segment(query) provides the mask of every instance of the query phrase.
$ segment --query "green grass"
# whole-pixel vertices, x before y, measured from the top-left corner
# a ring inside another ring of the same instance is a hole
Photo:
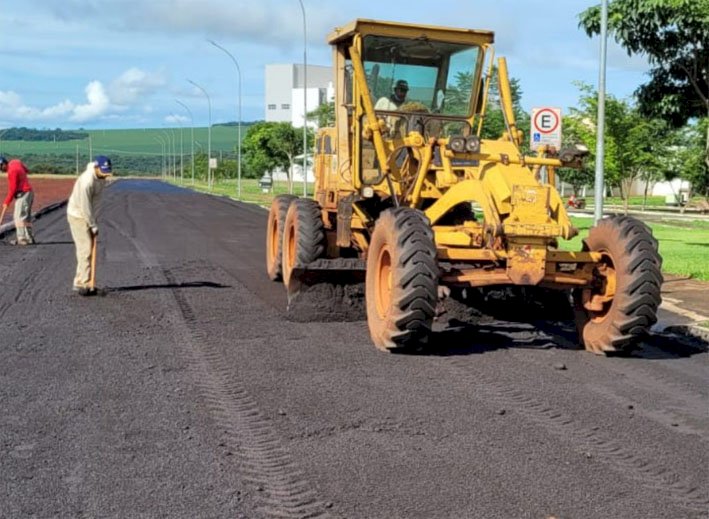
[[[697,220],[679,221],[664,220],[660,222],[647,222],[659,243],[659,250],[663,260],[663,271],[674,274],[688,276],[698,279],[709,281],[709,222]],[[569,241],[561,241],[560,248],[567,250],[581,250],[581,240],[588,235],[589,228],[594,224],[592,218],[582,218],[572,217],[572,222],[580,231],[579,236]]]
[[[273,197],[279,194],[287,194],[289,190],[287,182],[280,181],[274,182],[272,190],[264,193],[258,183],[258,179],[242,179],[241,186],[241,200],[245,202],[257,204],[266,207],[270,206]],[[211,189],[205,181],[201,180],[196,180],[193,187],[191,180],[186,178],[184,182],[168,180],[171,183],[192,189],[202,192],[231,197],[237,200],[237,181],[233,179],[223,180],[214,183]],[[302,197],[303,190],[303,186],[302,182],[296,182],[293,186],[293,193]],[[313,185],[309,183],[308,188],[308,196],[312,196]]]
[[[648,196],[646,204],[648,207],[657,206],[665,206],[665,196]],[[608,197],[604,199],[604,205],[609,205],[622,206],[624,202],[621,197]],[[635,206],[642,207],[643,203],[643,196],[631,196],[629,199],[629,206]],[[590,196],[585,198],[587,208],[594,208],[594,196]]]

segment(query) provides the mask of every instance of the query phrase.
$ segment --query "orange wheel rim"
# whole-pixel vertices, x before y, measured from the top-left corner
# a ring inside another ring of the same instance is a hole
[[[268,249],[267,254],[268,252],[269,261],[273,262],[276,256],[276,252],[278,248],[278,224],[275,220],[271,226],[271,232],[269,238]]]
[[[393,273],[391,257],[388,249],[385,245],[380,251],[377,260],[377,270],[375,278],[376,282],[375,289],[377,310],[380,317],[385,317],[389,312],[392,297],[391,295],[393,282],[392,281]]]
[[[612,257],[608,251],[604,249],[597,251],[603,255],[599,263],[601,267],[601,276],[605,278],[603,287],[600,293],[594,293],[593,296],[604,298],[602,302],[604,310],[591,312],[591,321],[597,323],[602,322],[607,316],[612,306],[617,287],[617,275]],[[609,289],[613,292],[612,296],[608,298]]]
[[[287,240],[287,251],[286,258],[284,258],[284,263],[288,268],[290,271],[294,265],[295,261],[296,240],[295,237],[295,227],[291,225],[288,229]]]

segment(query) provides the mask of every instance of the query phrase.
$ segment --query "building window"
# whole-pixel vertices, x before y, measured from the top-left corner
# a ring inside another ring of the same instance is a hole
[[[281,107],[283,109],[290,109],[290,104],[282,104]]]
[[[268,110],[275,110],[277,106],[276,104],[269,104],[268,106]]]

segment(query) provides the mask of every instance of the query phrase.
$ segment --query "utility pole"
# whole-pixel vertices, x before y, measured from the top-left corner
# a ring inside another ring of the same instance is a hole
[[[195,141],[194,136],[194,119],[191,111],[188,106],[179,100],[175,99],[177,103],[184,107],[190,116],[191,122],[191,155],[192,163],[191,170],[192,182],[193,186],[195,182],[195,173],[194,150],[194,145]]]
[[[303,88],[304,92],[303,99],[304,104],[303,109],[304,113],[303,114],[303,197],[307,197],[307,116],[307,44],[307,37],[306,14],[304,5],[302,0],[298,0],[301,6],[303,21],[303,31],[304,45],[303,52],[304,57],[303,80]]]
[[[607,0],[602,0],[601,9],[600,46],[600,62],[598,96],[597,127],[596,136],[596,151],[594,207],[594,220],[597,224],[603,217],[604,175],[604,157],[605,153],[604,144],[605,120],[606,78],[607,34],[607,27],[608,9]]]

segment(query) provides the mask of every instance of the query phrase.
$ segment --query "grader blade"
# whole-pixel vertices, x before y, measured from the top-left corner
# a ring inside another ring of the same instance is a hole
[[[321,258],[305,265],[297,264],[293,267],[290,281],[287,286],[287,293],[289,302],[299,293],[316,284],[327,283],[343,285],[364,282],[366,270],[366,261],[358,258],[339,258],[331,259]]]

